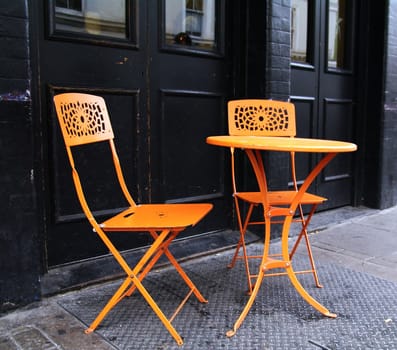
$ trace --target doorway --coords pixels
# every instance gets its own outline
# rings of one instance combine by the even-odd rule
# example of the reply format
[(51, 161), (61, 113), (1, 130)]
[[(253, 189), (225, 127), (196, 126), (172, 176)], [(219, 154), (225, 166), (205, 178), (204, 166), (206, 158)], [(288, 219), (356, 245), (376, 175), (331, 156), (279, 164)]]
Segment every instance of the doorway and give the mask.
[[(209, 135), (224, 133), (226, 129), (225, 105), (232, 86), (229, 37), (231, 2), (223, 0), (116, 0), (109, 2), (90, 0), (42, 0), (35, 2), (37, 16), (41, 104), (42, 162), (45, 166), (41, 194), (45, 219), (46, 264), (49, 269), (107, 254), (101, 242), (92, 231), (83, 214), (75, 195), (71, 174), (52, 101), (53, 95), (64, 92), (82, 92), (103, 96), (108, 106), (115, 135), (115, 141), (128, 186), (137, 202), (212, 202), (215, 208), (206, 219), (196, 227), (185, 232), (181, 239), (229, 227), (231, 202), (224, 184), (223, 154), (206, 145), (205, 138)], [(114, 175), (109, 169), (110, 157), (100, 145), (77, 157), (79, 164), (84, 165), (83, 180), (89, 185), (86, 189), (96, 216), (100, 221), (122, 209), (126, 204), (121, 201), (121, 195), (115, 191)], [(148, 244), (146, 235), (123, 235), (114, 238), (121, 251), (133, 250)]]
[[(302, 137), (308, 137), (330, 139), (355, 142), (356, 112), (356, 84), (357, 80), (356, 53), (358, 49), (355, 37), (357, 33), (358, 1), (336, 0), (319, 1), (315, 0), (292, 0), (291, 54), (291, 101), (296, 105), (297, 125), (297, 136)], [(323, 172), (314, 185), (313, 191), (328, 198), (327, 202), (320, 209), (329, 209), (347, 205), (352, 205), (354, 200), (354, 154), (343, 154), (336, 157)], [(298, 178), (302, 179), (318, 160), (318, 156), (299, 154), (297, 159), (298, 169)]]

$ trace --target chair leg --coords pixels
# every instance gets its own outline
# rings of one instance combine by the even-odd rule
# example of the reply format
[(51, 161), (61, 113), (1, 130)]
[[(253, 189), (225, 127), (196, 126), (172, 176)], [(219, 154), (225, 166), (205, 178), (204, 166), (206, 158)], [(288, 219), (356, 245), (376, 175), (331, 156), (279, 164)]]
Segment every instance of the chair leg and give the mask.
[[(146, 252), (134, 268), (133, 270), (130, 269), (125, 261), (117, 250), (111, 249), (113, 254), (125, 271), (128, 276), (116, 292), (101, 311), (86, 331), (86, 333), (90, 333), (94, 331), (100, 323), (106, 316), (111, 309), (126, 296), (131, 288), (138, 289), (141, 294), (152, 309), (175, 340), (178, 345), (182, 345), (183, 341), (179, 334), (172, 325), (170, 320), (166, 317), (157, 304), (146, 289), (141, 282), (145, 276), (150, 271), (146, 271), (145, 274), (140, 273), (150, 259), (149, 266), (153, 260), (157, 261), (159, 257), (157, 257), (159, 251), (161, 251), (160, 247), (167, 241), (171, 242), (174, 237), (170, 236), (169, 230), (164, 230), (153, 243), (151, 247)], [(155, 254), (156, 259), (152, 259)], [(106, 235), (102, 235), (101, 237), (106, 237)], [(114, 248), (111, 245), (110, 248)], [(131, 284), (134, 287), (130, 287)], [(130, 289), (126, 292), (129, 287)]]
[(310, 262), (312, 269), (313, 276), (315, 281), (316, 287), (321, 288), (323, 288), (323, 286), (319, 281), (317, 271), (314, 260), (310, 243), (308, 235), (306, 229), (305, 232), (304, 236), (307, 249)]
[(255, 205), (254, 204), (250, 204), (244, 223), (242, 225), (241, 214), (238, 204), (238, 199), (236, 199), (236, 212), (238, 220), (239, 230), (240, 234), (240, 238), (236, 247), (235, 252), (233, 256), (232, 261), (228, 264), (228, 268), (233, 268), (235, 265), (236, 261), (239, 257), (239, 251), (243, 244), (246, 231)]
[(175, 258), (170, 252), (167, 248), (165, 252), (165, 254), (178, 272), (182, 278), (199, 301), (199, 302), (204, 303), (208, 303), (208, 300), (203, 297), (203, 296), (198, 289), (190, 279)]
[[(168, 242), (169, 245), (178, 233), (176, 232), (173, 233), (171, 233), (169, 237), (159, 246), (153, 254), (149, 261), (145, 263), (143, 270), (139, 271), (138, 272), (138, 278), (141, 283), (146, 276), (151, 270), (156, 263), (164, 253), (164, 245)], [(125, 293), (127, 297), (128, 296), (131, 296), (136, 289), (136, 285), (132, 285), (129, 290)], [(155, 242), (158, 237), (157, 233), (151, 231), (150, 233)]]
[(244, 237), (243, 238), (242, 242), (243, 256), (245, 269), (247, 278), (248, 290), (248, 295), (250, 295), (251, 294), (253, 289), (252, 284), (252, 276), (250, 271), (249, 262), (249, 257), (247, 253)]
[[(143, 271), (139, 273), (138, 280), (139, 278), (140, 283), (150, 271), (162, 255), (166, 255), (169, 260), (174, 267), (187, 285), (196, 297), (201, 303), (206, 303), (208, 302), (203, 296), (195, 285), (188, 276), (175, 258), (169, 250), (168, 247), (179, 232), (175, 231), (171, 235), (166, 241), (164, 241), (155, 254), (151, 259), (146, 265)], [(136, 287), (135, 285), (132, 285), (128, 291), (125, 294), (129, 296), (135, 291)], [(151, 231), (150, 233), (155, 241), (159, 235), (155, 231)]]
[(241, 213), (239, 205), (238, 199), (235, 195), (234, 198), (235, 206), (237, 218), (239, 231), (240, 237), (236, 247), (235, 252), (231, 261), (227, 266), (229, 268), (233, 268), (235, 265), (243, 239), (244, 239), (244, 233), (242, 221), (241, 217)]
[(180, 335), (172, 325), (170, 320), (166, 317), (157, 304), (136, 276), (132, 276), (125, 279), (123, 283), (109, 301), (89, 327), (85, 332), (87, 334), (92, 333), (98, 326), (106, 316), (113, 307), (122, 299), (121, 296), (125, 290), (130, 284), (134, 284), (149, 305), (175, 340), (178, 345), (182, 345), (183, 341)]
[(293, 247), (290, 252), (289, 258), (291, 261), (301, 241), (302, 237), (304, 237), (307, 251), (309, 259), (311, 266), (311, 270), (313, 277), (315, 281), (316, 287), (321, 288), (324, 286), (319, 282), (319, 280), (314, 260), (311, 247), (307, 230), (307, 228), (315, 211), (317, 207), (317, 204), (313, 205), (309, 214), (305, 217), (303, 213), (302, 205), (299, 205), (299, 212), (301, 219), (302, 228), (300, 233)]
[[(255, 204), (250, 204), (248, 211), (243, 224), (241, 218), (241, 213), (238, 202), (238, 200), (235, 196), (236, 214), (237, 212), (238, 221), (239, 225), (240, 237), (238, 244), (237, 244), (235, 252), (231, 262), (229, 263), (228, 268), (233, 268), (235, 265), (237, 259), (241, 258), (244, 260), (244, 264), (247, 278), (248, 294), (251, 294), (253, 289), (251, 280), (252, 276), (250, 272), (249, 263), (249, 257), (247, 253), (245, 242), (245, 235)], [(241, 247), (243, 251), (243, 256), (241, 257), (238, 255)]]
[[(161, 248), (162, 246), (165, 242), (158, 248), (157, 247), (157, 252), (155, 252), (155, 254), (145, 266), (143, 270), (139, 272), (138, 277), (139, 281), (142, 282), (143, 280), (153, 267), (163, 254), (163, 252)], [(136, 285), (133, 284), (124, 295), (128, 297), (132, 295), (137, 288)], [(172, 241), (175, 237), (170, 237), (167, 239)]]
[(182, 345), (183, 341), (181, 337), (174, 327), (172, 326), (171, 322), (172, 321), (167, 318), (154, 300), (144, 287), (136, 276), (132, 276), (132, 281), (137, 288), (150, 306), (161, 321), (165, 327), (169, 332), (173, 338), (174, 338), (178, 345)]
[(120, 301), (122, 300), (122, 295), (132, 282), (130, 278), (126, 278), (119, 288), (105, 306), (100, 312), (97, 316), (96, 318), (91, 324), (85, 331), (86, 334), (92, 333), (106, 316), (111, 309)]

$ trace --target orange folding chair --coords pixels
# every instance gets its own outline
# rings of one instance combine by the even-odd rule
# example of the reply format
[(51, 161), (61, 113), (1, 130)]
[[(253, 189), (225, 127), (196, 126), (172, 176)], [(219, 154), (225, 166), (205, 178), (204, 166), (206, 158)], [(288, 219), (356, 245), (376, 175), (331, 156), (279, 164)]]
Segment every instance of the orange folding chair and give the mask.
[[(277, 136), (296, 137), (295, 109), (293, 103), (262, 99), (242, 99), (228, 102), (228, 122), (230, 135), (259, 136)], [(264, 220), (258, 221), (251, 220), (254, 209), (261, 205), (261, 192), (241, 192), (237, 189), (236, 170), (234, 148), (231, 148), (231, 159), (233, 194), (237, 218), (240, 234), (240, 238), (231, 262), (227, 267), (234, 268), (237, 259), (243, 259), (247, 276), (249, 292), (252, 293), (253, 281), (257, 275), (250, 273), (249, 259), (262, 258), (262, 255), (248, 255), (246, 248), (244, 237), (249, 225), (265, 225)], [(290, 253), (290, 260), (294, 255), (303, 237), (306, 244), (311, 270), (296, 271), (295, 273), (312, 273), (317, 287), (321, 288), (318, 277), (308, 235), (307, 228), (313, 215), (319, 204), (327, 199), (310, 193), (305, 193), (298, 207), (298, 216), (292, 221), (301, 223), (301, 230)], [(285, 191), (269, 191), (268, 198), (270, 206), (290, 206), (298, 188), (295, 169), (295, 155), (293, 151), (290, 154), (293, 189)], [(240, 203), (246, 203), (248, 208), (244, 219)], [(302, 205), (311, 205), (309, 213), (305, 216)], [(286, 273), (270, 273), (265, 276), (282, 275)], [(284, 222), (279, 220), (272, 220), (271, 224)], [(242, 248), (243, 254), (238, 254)]]
[[(85, 333), (93, 332), (111, 309), (125, 297), (130, 296), (137, 288), (147, 302), (172, 336), (179, 345), (183, 344), (183, 340), (171, 323), (177, 314), (193, 293), (202, 304), (207, 302), (198, 289), (190, 279), (169, 250), (169, 245), (184, 229), (197, 223), (212, 209), (212, 205), (204, 203), (194, 204), (136, 204), (128, 191), (120, 165), (114, 142), (114, 136), (107, 109), (103, 98), (91, 95), (75, 93), (67, 93), (54, 96), (54, 101), (58, 118), (72, 170), (72, 174), (77, 195), (86, 216), (95, 231), (125, 272), (127, 277), (89, 327)], [(108, 142), (119, 184), (130, 207), (102, 223), (98, 223), (94, 217), (88, 205), (73, 156), (72, 147), (87, 144), (97, 142)], [(167, 318), (142, 283), (145, 277), (163, 254), (168, 258), (188, 287), (189, 291), (172, 316)], [(125, 232), (147, 232), (153, 239), (152, 243), (135, 267), (131, 268), (111, 241), (107, 233), (112, 231)]]

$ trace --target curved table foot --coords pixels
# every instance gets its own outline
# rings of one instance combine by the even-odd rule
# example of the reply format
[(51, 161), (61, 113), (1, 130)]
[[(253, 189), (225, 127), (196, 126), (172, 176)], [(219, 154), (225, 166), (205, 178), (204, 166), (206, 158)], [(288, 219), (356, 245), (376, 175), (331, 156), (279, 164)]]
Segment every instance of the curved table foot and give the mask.
[(262, 283), (262, 281), (264, 277), (264, 273), (262, 269), (261, 268), (251, 294), (246, 305), (238, 318), (235, 323), (232, 330), (229, 330), (226, 334), (227, 337), (231, 337), (235, 335), (238, 329), (239, 328), (246, 317), (254, 301)]
[(226, 332), (226, 336), (229, 337), (231, 337), (235, 335), (237, 330), (235, 329), (231, 330), (230, 330)]
[(336, 318), (338, 316), (334, 313), (332, 313), (324, 306), (311, 296), (303, 287), (297, 278), (292, 268), (292, 266), (288, 266), (287, 271), (288, 276), (290, 280), (294, 287), (297, 291), (303, 298), (306, 302), (307, 302), (313, 307), (325, 316), (332, 318)]

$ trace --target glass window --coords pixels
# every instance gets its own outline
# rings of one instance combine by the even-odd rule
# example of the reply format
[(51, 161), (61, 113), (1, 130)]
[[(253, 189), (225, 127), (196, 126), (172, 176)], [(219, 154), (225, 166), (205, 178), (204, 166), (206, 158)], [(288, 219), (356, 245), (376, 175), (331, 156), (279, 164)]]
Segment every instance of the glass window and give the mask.
[(63, 32), (86, 34), (91, 35), (125, 39), (127, 38), (126, 21), (126, 0), (114, 0), (110, 1), (102, 0), (55, 0), (55, 30)]
[(328, 68), (345, 69), (350, 68), (350, 60), (346, 54), (346, 50), (348, 46), (348, 31), (347, 27), (349, 23), (348, 19), (347, 6), (346, 0), (328, 0), (328, 50), (327, 54), (328, 60)]
[(308, 0), (292, 0), (291, 27), (291, 60), (295, 62), (306, 63), (308, 62), (308, 55), (307, 51), (308, 43)]
[(203, 0), (186, 0), (186, 33), (195, 36), (200, 37), (202, 34), (202, 26), (204, 13), (203, 4)]
[(82, 12), (82, 7), (81, 0), (56, 0), (56, 7), (60, 8), (73, 10)]
[(165, 0), (165, 40), (167, 45), (181, 45), (203, 50), (213, 50), (217, 48), (216, 35), (216, 2), (219, 0)]

